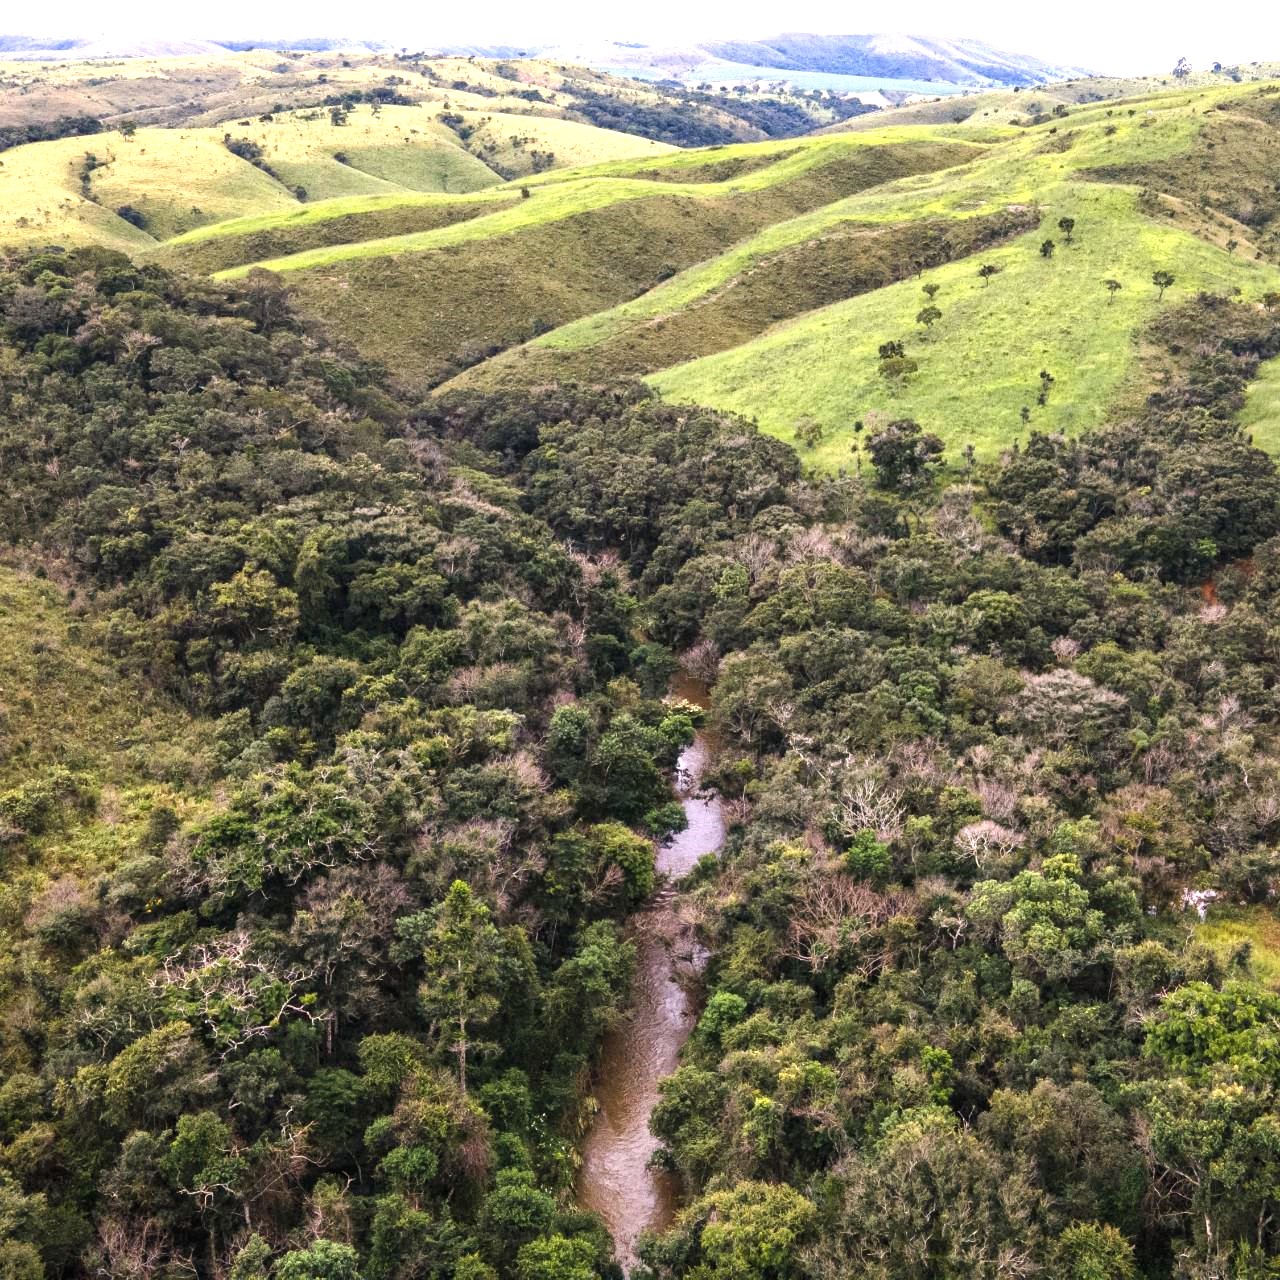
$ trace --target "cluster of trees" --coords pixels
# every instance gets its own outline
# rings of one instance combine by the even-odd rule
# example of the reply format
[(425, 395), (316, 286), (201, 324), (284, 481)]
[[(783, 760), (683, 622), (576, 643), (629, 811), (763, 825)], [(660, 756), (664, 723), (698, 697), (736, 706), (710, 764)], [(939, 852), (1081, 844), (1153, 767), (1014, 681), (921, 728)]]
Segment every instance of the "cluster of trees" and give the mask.
[(257, 276), (235, 292), (90, 250), (6, 258), (0, 271), (0, 525), (5, 541), (76, 577), (85, 631), (122, 666), (191, 710), (200, 745), (154, 761), (194, 807), (159, 803), (119, 861), (57, 877), (45, 872), (95, 809), (95, 779), (74, 767), (34, 771), (0, 799), (5, 894), (0, 969), (0, 1274), (15, 1275), (308, 1277), (560, 1277), (559, 1258), (607, 1271), (612, 1245), (568, 1196), (581, 1098), (598, 1041), (625, 998), (632, 951), (619, 925), (653, 887), (653, 840), (683, 820), (668, 779), (693, 723), (659, 700), (674, 664), (661, 647), (639, 643), (631, 585), (609, 555), (569, 549), (475, 446), (449, 450), (411, 425), (368, 368), (341, 358), (301, 331), (274, 281)]
[(102, 132), (106, 128), (100, 119), (87, 115), (61, 116), (48, 122), (0, 126), (0, 152), (27, 143), (49, 141), (71, 136), (86, 136)]
[[(1031, 1276), (1261, 1280), (1275, 1272), (1280, 997), (1255, 977), (1247, 945), (1229, 956), (1198, 943), (1182, 897), (1190, 886), (1270, 909), (1280, 888), (1280, 758), (1271, 656), (1280, 621), (1280, 479), (1233, 424), (1244, 384), (1280, 343), (1275, 317), (1223, 298), (1196, 297), (1162, 317), (1148, 335), (1175, 374), (1136, 419), (1068, 441), (1037, 435), (970, 486), (935, 486), (941, 442), (905, 420), (870, 434), (868, 478), (784, 479), (768, 493), (740, 482), (720, 507), (690, 502), (680, 463), (709, 427), (704, 415), (600, 401), (589, 420), (567, 390), (547, 393), (572, 425), (540, 428), (529, 402), (459, 399), (431, 411), (440, 430), (506, 453), (536, 512), (578, 545), (620, 547), (638, 586), (651, 638), (715, 675), (715, 713), (728, 744), (714, 775), (733, 823), (723, 857), (698, 869), (690, 892), (712, 952), (706, 1008), (653, 1119), (667, 1166), (682, 1178), (690, 1206), (643, 1254), (655, 1276), (816, 1280)], [(773, 448), (740, 425), (743, 452)], [(1197, 587), (1216, 572), (1211, 604)]]
[[(716, 94), (680, 88), (673, 84), (661, 86), (665, 100), (655, 104), (620, 92), (574, 86), (572, 115), (588, 123), (683, 147), (723, 145), (761, 134), (770, 138), (796, 137), (812, 132), (833, 105), (812, 95), (761, 96)], [(839, 120), (877, 109), (849, 100), (836, 113)]]
[(681, 821), (666, 778), (693, 729), (687, 709), (660, 700), (678, 662), (710, 679), (725, 746), (711, 773), (731, 826), (722, 858), (701, 864), (686, 891), (711, 954), (705, 1008), (652, 1121), (688, 1206), (642, 1253), (656, 1280), (942, 1280), (1046, 1275), (1065, 1280), (1266, 1280), (1280, 1250), (1274, 1191), (1280, 1179), (1280, 998), (1253, 975), (1247, 948), (1230, 957), (1196, 943), (1189, 886), (1265, 907), (1280, 889), (1280, 739), (1273, 664), (1280, 627), (1280, 476), (1232, 425), (1244, 384), (1280, 344), (1277, 317), (1221, 298), (1196, 298), (1164, 314), (1148, 336), (1173, 374), (1138, 418), (1069, 440), (1039, 435), (967, 484), (939, 487), (942, 442), (906, 420), (870, 434), (868, 476), (806, 477), (792, 449), (729, 416), (655, 402), (640, 385), (452, 395), (406, 409), (368, 367), (342, 358), (300, 328), (274, 278), (221, 287), (90, 251), (9, 259), (0, 278), (0, 523), (7, 539), (78, 577), (87, 635), (209, 725), (187, 816), (159, 809), (129, 857), (80, 880), (41, 881), (40, 862), (95, 805), (91, 785), (62, 769), (0, 797), (6, 868), (23, 870), (5, 903), (0, 1035), (0, 1266), (13, 1275), (200, 1276), (207, 1280), (618, 1280), (609, 1240), (570, 1194), (582, 1098), (600, 1036), (625, 1003), (631, 952), (621, 926), (653, 888), (652, 840)]

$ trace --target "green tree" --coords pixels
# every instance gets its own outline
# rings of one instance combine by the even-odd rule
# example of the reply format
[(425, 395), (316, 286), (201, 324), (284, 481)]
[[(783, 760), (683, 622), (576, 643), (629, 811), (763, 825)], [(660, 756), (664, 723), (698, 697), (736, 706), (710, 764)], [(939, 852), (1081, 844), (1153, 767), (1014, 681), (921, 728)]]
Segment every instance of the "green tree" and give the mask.
[(1055, 1247), (1057, 1274), (1064, 1280), (1133, 1280), (1137, 1275), (1133, 1247), (1117, 1229), (1111, 1225), (1090, 1222), (1072, 1224), (1059, 1235)]
[(941, 465), (944, 443), (937, 435), (923, 432), (919, 424), (910, 419), (901, 419), (890, 423), (882, 430), (870, 435), (866, 447), (876, 471), (877, 484), (882, 488), (908, 492), (929, 484)]
[(517, 1280), (596, 1280), (596, 1249), (590, 1240), (579, 1237), (572, 1238), (557, 1234), (531, 1241), (520, 1249), (516, 1262), (515, 1273)]
[(917, 322), (929, 330), (935, 322), (941, 318), (942, 314), (941, 310), (937, 306), (929, 305), (919, 311), (916, 317)]
[(485, 1199), (481, 1209), (479, 1221), (487, 1252), (495, 1262), (506, 1266), (524, 1246), (549, 1230), (555, 1215), (555, 1200), (537, 1186), (532, 1170), (514, 1169), (499, 1170), (495, 1187)]
[(813, 1236), (817, 1223), (817, 1211), (811, 1202), (789, 1186), (744, 1180), (728, 1190), (716, 1191), (695, 1202), (684, 1214), (685, 1230), (694, 1235), (696, 1255), (701, 1260), (692, 1273), (704, 1280), (798, 1280), (805, 1274), (800, 1253)]
[(1122, 290), (1123, 286), (1121, 282), (1113, 278), (1107, 278), (1103, 283), (1108, 292), (1108, 305), (1114, 302), (1115, 297), (1118, 292)]
[(441, 903), (428, 914), (423, 950), (426, 978), (419, 990), (419, 1001), (424, 1013), (431, 1020), (437, 1041), (456, 1057), (459, 1085), (466, 1091), (468, 1055), (489, 1046), (473, 1040), (473, 1033), (488, 1026), (500, 1011), (502, 940), (487, 908), (464, 881), (455, 880)]
[(1047, 239), (1041, 243), (1039, 252), (1041, 256), (1046, 259), (1051, 259), (1056, 249), (1056, 243), (1051, 239)]
[(1154, 272), (1151, 280), (1158, 290), (1158, 301), (1162, 301), (1166, 289), (1174, 284), (1176, 278), (1170, 271), (1161, 269)]
[(1074, 218), (1069, 216), (1063, 216), (1058, 221), (1057, 225), (1059, 229), (1063, 234), (1065, 239), (1068, 244), (1072, 243), (1074, 231), (1076, 223)]
[(1010, 881), (983, 881), (975, 885), (965, 914), (981, 934), (997, 942), (1016, 970), (1027, 976), (1054, 982), (1074, 976), (1095, 957), (1108, 938), (1103, 913), (1091, 905), (1089, 893), (1080, 882), (1082, 869), (1074, 856), (1060, 855), (1047, 859), (1040, 871), (1025, 870)]
[(307, 1249), (288, 1252), (279, 1259), (272, 1274), (274, 1280), (361, 1280), (356, 1252), (352, 1246), (322, 1239), (317, 1241)]
[(989, 286), (990, 279), (1001, 272), (1002, 268), (999, 265), (991, 263), (983, 263), (978, 270), (978, 275), (983, 281), (985, 287)]
[(1166, 1062), (1174, 1070), (1205, 1081), (1222, 1074), (1248, 1084), (1268, 1084), (1280, 1088), (1280, 996), (1250, 981), (1227, 981), (1220, 991), (1201, 981), (1179, 987), (1164, 1002), (1146, 1037), (1146, 1050)]

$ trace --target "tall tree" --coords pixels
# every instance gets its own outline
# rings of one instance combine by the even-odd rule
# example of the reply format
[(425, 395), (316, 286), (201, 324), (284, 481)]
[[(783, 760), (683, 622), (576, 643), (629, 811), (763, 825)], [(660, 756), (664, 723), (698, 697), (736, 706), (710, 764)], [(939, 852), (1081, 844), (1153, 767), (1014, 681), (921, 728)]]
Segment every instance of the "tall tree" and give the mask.
[(438, 1026), (438, 1037), (457, 1058), (459, 1084), (465, 1093), (468, 1055), (481, 1044), (472, 1039), (473, 1033), (489, 1024), (501, 1009), (500, 990), (501, 935), (491, 919), (489, 908), (475, 898), (469, 886), (461, 880), (454, 880), (444, 900), (429, 913), (431, 919), (423, 950), (427, 974), (418, 994), (424, 1013)]

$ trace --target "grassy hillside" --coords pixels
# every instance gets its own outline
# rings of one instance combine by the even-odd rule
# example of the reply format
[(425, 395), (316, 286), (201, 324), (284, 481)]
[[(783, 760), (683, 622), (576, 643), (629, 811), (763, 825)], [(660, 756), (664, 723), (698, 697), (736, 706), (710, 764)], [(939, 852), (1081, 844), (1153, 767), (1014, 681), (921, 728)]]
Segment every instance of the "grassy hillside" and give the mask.
[(268, 120), (228, 122), (224, 130), (235, 138), (247, 138), (261, 146), (263, 159), (287, 187), (303, 187), (309, 201), (352, 195), (391, 193), (400, 190), (463, 193), (493, 185), (499, 180), (490, 168), (461, 148), (457, 136), (438, 121), (434, 107), (388, 105), (374, 111), (368, 106), (358, 106), (344, 116), (342, 125), (335, 125), (329, 111), (311, 110), (272, 115)]
[(496, 112), (566, 119), (684, 145), (731, 142), (803, 133), (863, 109), (854, 94), (812, 93), (780, 86), (708, 92), (640, 81), (554, 60), (430, 57), (417, 53), (383, 54), (345, 50), (317, 52), (259, 50), (237, 53), (215, 49), (198, 54), (44, 62), (0, 60), (0, 127), (88, 114), (111, 125), (127, 118), (140, 124), (212, 126), (265, 113), (326, 106), (351, 95), (467, 112)]
[[(530, 195), (486, 214), (415, 234), (331, 245), (222, 272), (233, 278), (258, 265), (281, 273), (309, 312), (373, 357), (390, 361), (404, 375), (437, 379), (507, 345), (629, 299), (762, 228), (903, 174), (959, 163), (974, 153), (966, 144), (929, 141), (926, 135), (895, 132), (872, 139), (822, 139), (787, 149), (775, 163), (723, 182), (659, 182), (598, 171), (548, 178), (529, 187)], [(385, 317), (393, 312), (400, 322), (389, 333)], [(491, 202), (497, 191), (471, 198)]]
[(536, 383), (561, 378), (593, 380), (650, 373), (695, 356), (726, 350), (746, 342), (774, 323), (849, 297), (875, 290), (911, 275), (945, 245), (948, 255), (962, 256), (997, 243), (1036, 224), (1038, 216), (1026, 209), (947, 219), (923, 219), (877, 226), (860, 225), (847, 217), (847, 200), (772, 226), (717, 257), (693, 267), (634, 300), (567, 325), (465, 372), (449, 386), (491, 387)]
[[(260, 267), (280, 274), (310, 318), (408, 381), (484, 388), (644, 375), (667, 396), (742, 411), (787, 440), (803, 427), (812, 462), (829, 468), (854, 463), (855, 427), (907, 415), (945, 436), (954, 462), (966, 446), (989, 458), (1030, 427), (1077, 431), (1147, 384), (1135, 337), (1161, 308), (1200, 288), (1258, 298), (1276, 288), (1280, 241), (1280, 93), (1233, 71), (1194, 77), (1172, 91), (1159, 82), (1088, 79), (952, 99), (859, 118), (844, 130), (688, 149), (583, 122), (608, 111), (661, 133), (662, 91), (544, 62), (258, 55), (233, 62), (245, 84), (272, 85), (287, 72), (331, 93), (363, 93), (376, 69), (398, 102), (245, 113), (207, 128), (143, 128), (13, 147), (0, 158), (0, 242), (97, 241), (171, 265), (233, 279)], [(1267, 370), (1243, 417), (1260, 442), (1280, 441)], [(904, 381), (885, 381), (878, 348), (901, 341), (916, 369)], [(919, 324), (924, 285), (938, 286), (936, 323)], [(701, 128), (720, 107), (696, 103), (689, 118)], [(1158, 269), (1177, 277), (1164, 299), (1151, 281)], [(750, 132), (746, 117), (723, 117), (724, 129)], [(1071, 240), (1057, 228), (1062, 217), (1077, 221)], [(976, 275), (985, 262), (999, 271), (988, 283)], [(1041, 404), (1041, 371), (1054, 379)]]
[(860, 116), (828, 126), (828, 131), (856, 131), (893, 124), (964, 123), (975, 126), (1030, 120), (1059, 106), (1086, 105), (1177, 91), (1209, 89), (1231, 91), (1234, 86), (1270, 81), (1280, 76), (1280, 62), (1261, 62), (1224, 68), (1217, 72), (1207, 69), (1192, 72), (1181, 81), (1171, 75), (1140, 77), (1095, 76), (1019, 88), (998, 89), (940, 97), (914, 102), (873, 115)]
[(1207, 920), (1195, 928), (1196, 941), (1210, 948), (1224, 963), (1238, 962), (1247, 953), (1249, 968), (1259, 981), (1275, 989), (1280, 989), (1280, 921), (1274, 912), (1263, 906), (1218, 906), (1209, 909)]
[[(979, 458), (990, 458), (1027, 430), (1019, 414), (1030, 408), (1030, 425), (1042, 430), (1074, 431), (1101, 421), (1134, 365), (1134, 336), (1159, 307), (1152, 271), (1169, 268), (1177, 276), (1176, 290), (1228, 291), (1238, 286), (1254, 297), (1280, 282), (1280, 270), (1227, 255), (1183, 230), (1157, 225), (1139, 215), (1132, 192), (1074, 187), (1059, 192), (1047, 207), (1050, 223), (981, 258), (1001, 270), (989, 283), (978, 278), (975, 260), (956, 261), (928, 272), (924, 280), (941, 286), (936, 302), (943, 315), (927, 333), (914, 319), (926, 303), (919, 281), (910, 280), (805, 316), (746, 345), (665, 371), (653, 379), (665, 396), (743, 412), (785, 439), (795, 439), (796, 428), (810, 418), (824, 428), (824, 440), (808, 457), (826, 467), (849, 463), (858, 419), (868, 426), (908, 416), (945, 438), (953, 461), (971, 443)], [(891, 340), (903, 341), (920, 371), (898, 387), (879, 375), (878, 345)], [(1065, 213), (1077, 219), (1075, 240), (1046, 261), (1038, 252), (1046, 231)], [(1042, 369), (1056, 379), (1046, 405), (1036, 405)], [(1101, 282), (1116, 278), (1123, 287), (1112, 299)]]
[[(1267, 123), (1239, 109), (1239, 88), (1150, 96), (1135, 105), (1082, 107), (1035, 128), (1004, 131), (1004, 140), (968, 166), (876, 188), (845, 203), (841, 213), (856, 225), (988, 211), (999, 206), (1035, 205), (1042, 226), (1000, 249), (934, 267), (922, 281), (903, 281), (781, 324), (749, 343), (661, 371), (652, 381), (667, 397), (742, 411), (787, 440), (816, 423), (821, 440), (807, 455), (822, 466), (850, 465), (856, 427), (910, 416), (946, 439), (953, 462), (969, 444), (979, 457), (990, 457), (1029, 428), (1073, 431), (1100, 420), (1138, 374), (1136, 334), (1162, 306), (1191, 290), (1239, 291), (1255, 300), (1278, 286), (1266, 226), (1253, 227), (1214, 210), (1211, 184), (1222, 176), (1215, 153), (1251, 155), (1241, 188), (1220, 193), (1240, 198), (1251, 174), (1263, 174), (1278, 138)], [(618, 340), (620, 316), (540, 340), (539, 349), (568, 349)], [(880, 376), (879, 346), (900, 340), (919, 370), (902, 383)], [(937, 284), (940, 318), (927, 330), (915, 320), (928, 301), (920, 291), (923, 283)], [(1151, 279), (1156, 270), (1172, 271), (1177, 281), (1162, 301)], [(1046, 403), (1038, 404), (1042, 369), (1054, 378)], [(1194, 201), (1180, 194), (1198, 173), (1203, 190)], [(1070, 244), (1056, 224), (1065, 216), (1077, 221)], [(1000, 270), (988, 283), (976, 275), (981, 262)], [(1045, 238), (1056, 241), (1052, 258), (1040, 255)], [(694, 273), (689, 273), (694, 294), (706, 292)], [(1122, 286), (1113, 296), (1102, 283), (1110, 278)], [(1270, 101), (1252, 90), (1246, 101)], [(1145, 181), (1120, 183), (1140, 172)]]
[(453, 128), (454, 138), (489, 169), (507, 180), (556, 169), (660, 155), (673, 149), (669, 144), (601, 128), (586, 123), (550, 117), (470, 112), (461, 114), (461, 121)]
[[(508, 174), (600, 161), (656, 157), (672, 149), (665, 144), (570, 121), (489, 114), (455, 130), (440, 122), (434, 106), (362, 106), (345, 113), (338, 124), (329, 111), (309, 110), (242, 119), (214, 128), (142, 128), (130, 134), (114, 131), (13, 147), (0, 157), (0, 243), (95, 242), (125, 249), (177, 237), (193, 229), (245, 217), (295, 213), (299, 203), (366, 196), (429, 193), (465, 194), (496, 185), (502, 178), (480, 155)], [(140, 228), (116, 215), (123, 208), (141, 215)]]
[(196, 812), (205, 768), (200, 724), (140, 681), (124, 676), (71, 610), (61, 588), (7, 566), (0, 566), (0, 813), (29, 812), (46, 802), (61, 813), (60, 820), (34, 835), (31, 867), (7, 866), (0, 904), (1, 927), (59, 876), (103, 873), (143, 842), (151, 816), (162, 805), (186, 815)]
[(1273, 454), (1280, 454), (1280, 360), (1272, 359), (1260, 365), (1259, 376), (1249, 386), (1244, 407), (1239, 416), (1240, 424), (1257, 446)]
[(12, 149), (0, 156), (0, 243), (102, 243), (127, 250), (153, 243), (154, 236), (119, 217), (115, 211), (127, 205), (138, 209), (158, 236), (172, 235), (195, 225), (254, 212), (286, 210), (298, 203), (280, 182), (228, 151), (219, 136), (182, 130), (141, 130), (130, 140), (116, 133), (38, 143)]

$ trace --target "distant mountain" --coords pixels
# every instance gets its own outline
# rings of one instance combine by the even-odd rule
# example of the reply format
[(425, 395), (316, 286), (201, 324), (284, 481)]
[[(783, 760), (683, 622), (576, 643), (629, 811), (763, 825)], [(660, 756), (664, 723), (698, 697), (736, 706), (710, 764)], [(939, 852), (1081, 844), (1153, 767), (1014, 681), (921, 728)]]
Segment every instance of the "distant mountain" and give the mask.
[(116, 39), (107, 37), (52, 39), (0, 35), (0, 54), (13, 59), (34, 61), (45, 60), (76, 60), (138, 58), (162, 58), (196, 56), (225, 56), (227, 49), (218, 43), (202, 40), (170, 40), (161, 38), (144, 40)]
[(494, 45), (449, 45), (440, 53), (498, 58), (536, 57), (651, 80), (676, 81), (685, 84), (787, 80), (800, 87), (838, 89), (855, 92), (882, 87), (900, 92), (937, 93), (979, 87), (1026, 86), (1089, 75), (1086, 69), (1001, 50), (976, 40), (895, 34), (831, 35), (788, 33), (762, 40), (726, 40), (687, 44), (656, 45), (621, 41), (588, 41), (526, 48)]
[[(1088, 75), (1084, 69), (999, 50), (980, 41), (897, 34), (831, 35), (787, 33), (763, 40), (721, 40), (693, 44), (655, 45), (617, 41), (528, 46), (505, 44), (457, 44), (435, 47), (433, 53), (503, 59), (542, 58), (652, 80), (670, 80), (689, 84), (760, 80), (790, 80), (802, 86), (856, 90), (884, 86), (912, 92), (941, 92), (956, 88), (1033, 85)], [(0, 55), (22, 59), (185, 56), (265, 48), (319, 52), (348, 49), (362, 52), (391, 51), (393, 44), (350, 37), (300, 37), (289, 40), (228, 39), (180, 41), (131, 41), (96, 38), (45, 39), (0, 35)]]
[(543, 48), (536, 55), (654, 79), (672, 79), (686, 82), (767, 79), (786, 79), (812, 87), (853, 88), (852, 79), (910, 85), (918, 92), (950, 86), (967, 88), (1040, 84), (1089, 74), (1085, 69), (1000, 50), (975, 40), (887, 34), (829, 35), (790, 33), (758, 41), (728, 40), (681, 46), (661, 46), (616, 42)]
[(1083, 68), (1048, 63), (1031, 56), (1000, 51), (980, 41), (908, 35), (823, 35), (788, 33), (762, 41), (722, 41), (705, 43), (700, 47), (717, 59), (786, 71), (820, 71), (841, 74), (944, 81), (959, 84), (984, 84), (1027, 85), (1085, 75)]

